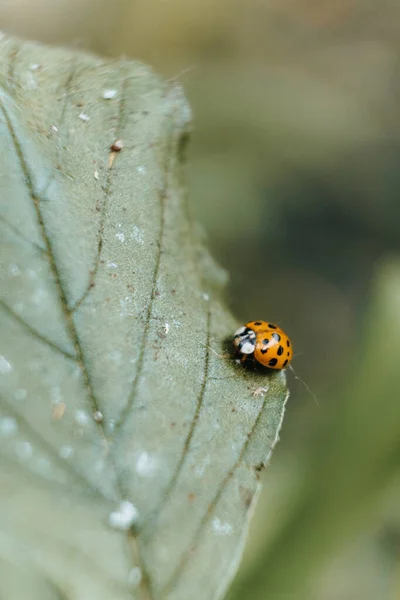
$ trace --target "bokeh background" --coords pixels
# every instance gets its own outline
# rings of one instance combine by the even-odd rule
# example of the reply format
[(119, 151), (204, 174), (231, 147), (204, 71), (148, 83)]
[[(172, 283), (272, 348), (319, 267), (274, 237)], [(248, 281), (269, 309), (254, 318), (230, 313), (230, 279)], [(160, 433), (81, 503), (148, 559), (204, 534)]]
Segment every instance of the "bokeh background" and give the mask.
[(387, 600), (400, 599), (400, 397), (399, 393), (400, 287), (400, 4), (387, 0), (106, 0), (0, 0), (0, 29), (32, 39), (89, 49), (110, 57), (123, 55), (145, 61), (166, 77), (181, 80), (193, 109), (194, 121), (187, 168), (192, 210), (206, 231), (213, 254), (229, 273), (228, 301), (239, 322), (261, 318), (277, 322), (291, 335), (295, 349), (294, 370), (312, 389), (319, 402), (288, 372), (291, 395), (281, 440), (268, 471), (253, 523), (244, 561), (229, 596), (230, 600)]

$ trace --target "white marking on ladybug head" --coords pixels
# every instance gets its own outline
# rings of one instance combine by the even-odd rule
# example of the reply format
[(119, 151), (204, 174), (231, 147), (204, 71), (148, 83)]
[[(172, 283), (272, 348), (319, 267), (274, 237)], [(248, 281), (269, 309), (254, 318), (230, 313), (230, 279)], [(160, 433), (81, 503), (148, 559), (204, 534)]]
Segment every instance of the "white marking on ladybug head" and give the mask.
[(247, 341), (243, 342), (240, 348), (240, 351), (244, 354), (251, 354), (254, 352), (255, 348), (255, 344), (251, 343), (252, 342), (245, 340)]
[(245, 332), (246, 328), (246, 327), (243, 326), (241, 327), (234, 333), (234, 337), (240, 336)]

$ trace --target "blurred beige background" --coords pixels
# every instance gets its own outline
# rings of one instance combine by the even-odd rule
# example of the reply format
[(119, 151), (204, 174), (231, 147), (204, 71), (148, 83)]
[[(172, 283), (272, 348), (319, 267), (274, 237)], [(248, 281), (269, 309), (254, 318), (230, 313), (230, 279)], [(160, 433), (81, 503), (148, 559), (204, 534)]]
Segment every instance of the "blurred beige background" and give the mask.
[[(292, 396), (281, 441), (266, 479), (268, 483), (261, 498), (245, 562), (232, 596), (236, 598), (312, 598), (318, 600), (371, 600), (400, 598), (400, 554), (399, 475), (400, 453), (395, 443), (400, 439), (397, 364), (400, 331), (399, 254), (400, 188), (400, 5), (386, 0), (229, 0), (36, 0), (0, 0), (0, 29), (33, 39), (89, 49), (110, 56), (128, 56), (145, 61), (168, 78), (176, 77), (183, 83), (194, 112), (194, 125), (188, 160), (188, 179), (192, 208), (207, 232), (213, 253), (230, 274), (228, 299), (240, 322), (259, 318), (278, 322), (292, 336), (296, 354), (293, 367), (318, 396), (320, 407), (316, 407), (310, 394), (289, 374)], [(287, 568), (297, 580), (296, 595), (278, 594)], [(315, 455), (325, 456), (332, 468), (316, 478)], [(345, 500), (341, 511), (327, 505), (334, 489)], [(298, 545), (310, 561), (298, 561), (289, 551)], [(354, 470), (368, 474), (368, 482), (351, 483)], [(363, 414), (374, 414), (375, 427), (363, 421)], [(351, 435), (344, 440), (343, 424), (352, 424)], [(371, 465), (378, 455), (380, 467), (372, 473)], [(321, 524), (331, 522), (331, 529), (321, 531)], [(266, 576), (281, 571), (281, 580)], [(302, 501), (309, 510), (302, 518)], [(325, 452), (326, 438), (333, 442)]]

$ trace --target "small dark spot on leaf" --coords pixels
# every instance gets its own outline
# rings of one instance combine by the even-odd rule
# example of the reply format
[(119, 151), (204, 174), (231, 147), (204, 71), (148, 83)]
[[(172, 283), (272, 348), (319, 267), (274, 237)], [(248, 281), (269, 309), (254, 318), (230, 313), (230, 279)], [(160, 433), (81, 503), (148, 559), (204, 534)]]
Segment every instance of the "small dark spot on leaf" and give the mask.
[(192, 502), (196, 497), (196, 495), (195, 494), (191, 492), (191, 493), (188, 494), (188, 498), (189, 502)]
[(239, 492), (244, 505), (247, 510), (250, 506), (252, 502), (253, 498), (253, 493), (247, 488), (243, 486), (239, 486)]
[(123, 149), (124, 145), (122, 141), (121, 139), (117, 140), (110, 146), (110, 150), (114, 152), (119, 152)]

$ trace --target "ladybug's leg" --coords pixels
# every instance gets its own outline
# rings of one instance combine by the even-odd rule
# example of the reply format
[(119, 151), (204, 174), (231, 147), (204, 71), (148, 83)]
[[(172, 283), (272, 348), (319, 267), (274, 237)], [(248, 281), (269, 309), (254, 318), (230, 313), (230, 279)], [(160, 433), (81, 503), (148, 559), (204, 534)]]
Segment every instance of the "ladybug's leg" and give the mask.
[(249, 356), (248, 354), (241, 354), (240, 360), (241, 364), (244, 364), (245, 363)]

